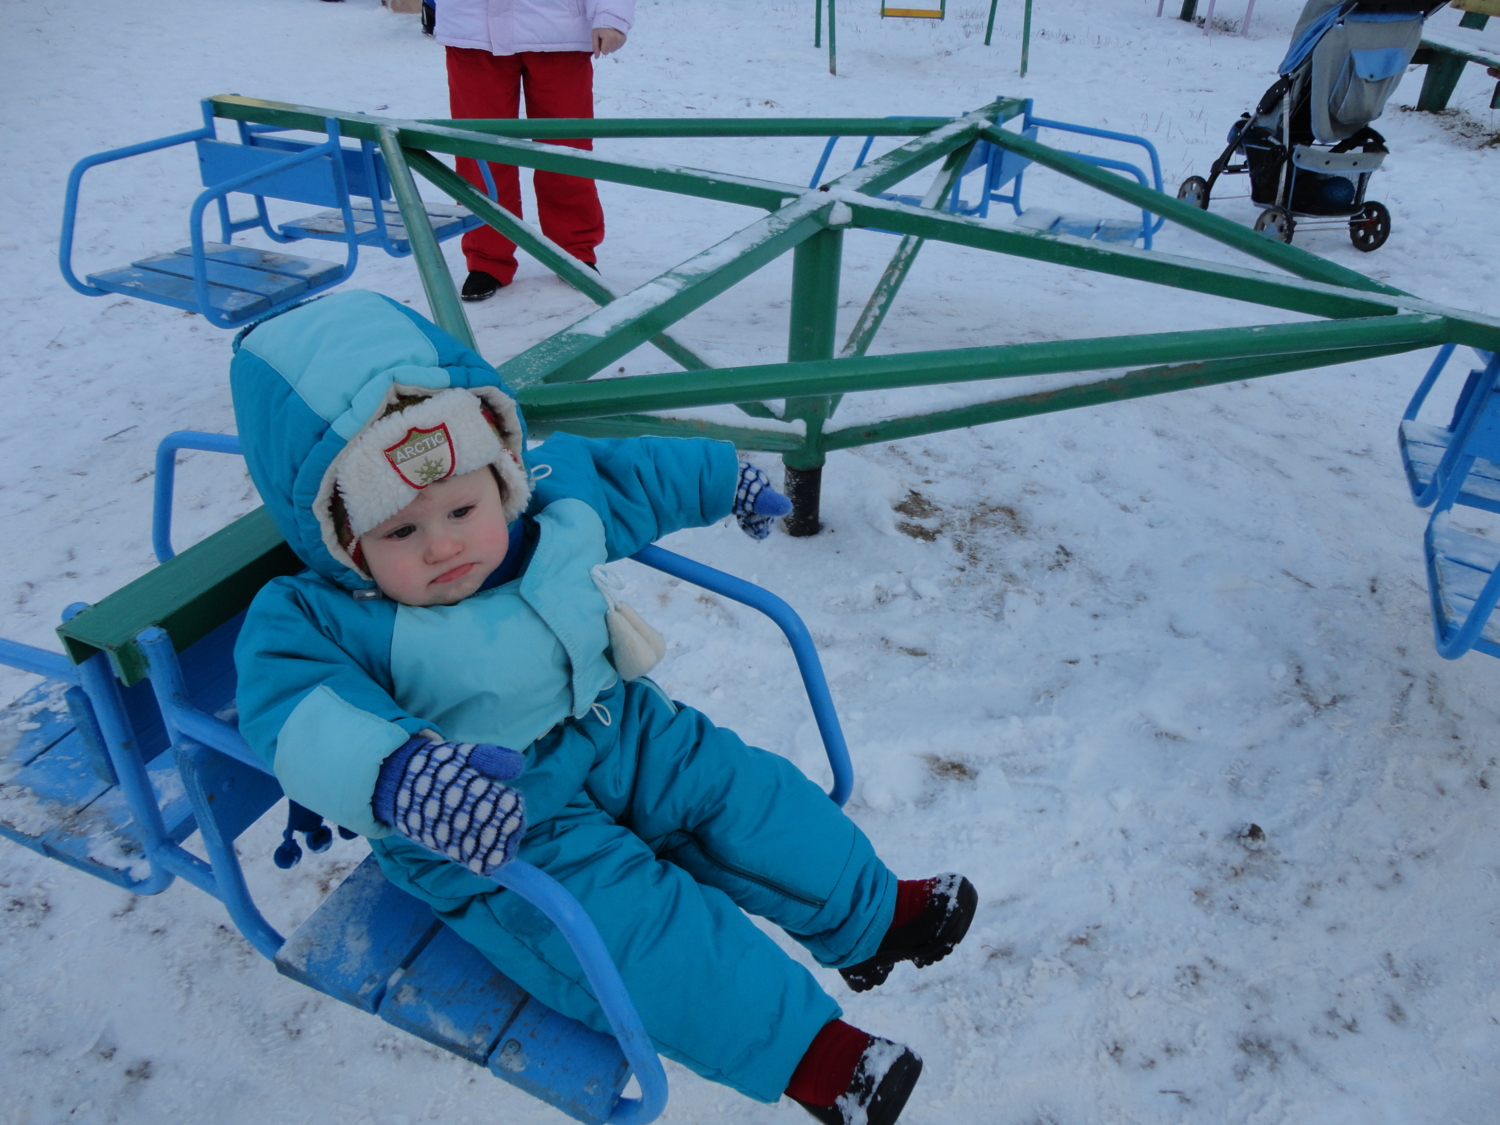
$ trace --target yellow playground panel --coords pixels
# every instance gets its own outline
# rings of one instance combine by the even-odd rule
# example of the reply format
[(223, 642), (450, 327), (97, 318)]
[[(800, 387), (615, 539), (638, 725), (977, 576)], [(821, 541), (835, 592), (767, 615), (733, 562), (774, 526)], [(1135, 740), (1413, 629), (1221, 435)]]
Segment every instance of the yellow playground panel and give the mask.
[(881, 17), (923, 18), (939, 20), (943, 19), (945, 14), (946, 0), (940, 0), (936, 8), (930, 6), (918, 7), (906, 6), (887, 3), (882, 0), (881, 9)]

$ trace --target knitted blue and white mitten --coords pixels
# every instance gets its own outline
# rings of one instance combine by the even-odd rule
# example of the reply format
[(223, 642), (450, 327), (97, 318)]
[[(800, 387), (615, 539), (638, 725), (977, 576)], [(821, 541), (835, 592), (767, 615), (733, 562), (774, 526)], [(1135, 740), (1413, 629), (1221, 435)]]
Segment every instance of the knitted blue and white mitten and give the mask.
[(526, 826), (523, 794), (501, 783), (519, 776), (525, 761), (519, 752), (495, 745), (433, 741), (417, 735), (383, 761), (371, 805), (377, 819), (416, 842), (455, 861), (484, 877), (514, 858)]
[(739, 463), (739, 477), (732, 511), (743, 531), (754, 539), (763, 541), (770, 533), (772, 521), (793, 511), (791, 501), (772, 487), (770, 480), (763, 471), (741, 459)]

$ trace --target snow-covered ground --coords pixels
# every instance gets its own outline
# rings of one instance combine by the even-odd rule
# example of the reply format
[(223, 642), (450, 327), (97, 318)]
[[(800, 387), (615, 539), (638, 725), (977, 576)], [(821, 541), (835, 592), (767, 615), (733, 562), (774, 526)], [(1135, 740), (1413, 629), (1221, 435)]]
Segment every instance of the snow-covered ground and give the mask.
[[(1425, 516), (1408, 502), (1394, 427), (1428, 357), (1418, 354), (869, 447), (829, 458), (821, 536), (753, 543), (728, 526), (679, 535), (670, 546), (770, 586), (802, 609), (820, 643), (860, 774), (850, 810), (901, 876), (961, 869), (981, 890), (970, 939), (944, 963), (857, 997), (821, 972), (853, 1023), (913, 1045), (928, 1065), (903, 1122), (1050, 1125), (1179, 1122), (1483, 1125), (1500, 1117), (1498, 665), (1480, 655), (1447, 664), (1433, 652), (1419, 545)], [(186, 314), (131, 300), (80, 298), (61, 282), (54, 261), (66, 170), (85, 153), (194, 127), (197, 97), (223, 92), (416, 118), (447, 113), (441, 49), (373, 0), (155, 0), (150, 4), (10, 0), (0, 43), (4, 177), (0, 535), (7, 546), (0, 634), (43, 646), (66, 603), (96, 599), (148, 568), (151, 449), (170, 429), (233, 429), (226, 379), (230, 335)], [(564, 1118), (473, 1067), (280, 977), (237, 936), (216, 902), (185, 886), (139, 900), (9, 843), (0, 843), (0, 1118), (7, 1122), (558, 1122)], [(1007, 1), (986, 49), (983, 0), (955, 0), (943, 25), (878, 20), (874, 2), (840, 5), (838, 78), (811, 44), (812, 0), (642, 0), (629, 45), (598, 67), (598, 112), (605, 117), (955, 113), (1007, 93), (1033, 96), (1042, 115), (1141, 133), (1160, 147), (1170, 188), (1216, 156), (1226, 128), (1274, 79), (1300, 0), (1260, 0), (1249, 38), (1155, 17), (1154, 0), (1037, 0), (1028, 78), (1017, 78), (1022, 4)], [(1437, 302), (1497, 314), (1493, 83), (1471, 66), (1446, 116), (1415, 114), (1416, 70), (1379, 123), (1393, 153), (1372, 187), (1396, 217), (1387, 247), (1363, 256), (1337, 231), (1300, 234), (1297, 244)], [(928, 244), (875, 351), (1289, 321), (1292, 315)], [(768, 625), (740, 609), (635, 571), (630, 595), (672, 645), (661, 677), (674, 694), (824, 776), (789, 658)], [(182, 152), (94, 173), (76, 252), (83, 267), (110, 266), (183, 243), (192, 157)], [(752, 220), (745, 210), (603, 185), (609, 230), (600, 265), (617, 284), (635, 286)], [(685, 321), (678, 334), (722, 362), (774, 361), (785, 345), (789, 264), (781, 261)], [(578, 318), (592, 305), (528, 261), (514, 287), (471, 311), (483, 352), (498, 362)], [(275, 826), (263, 824), (241, 842), (250, 875), (274, 924), (292, 927), (364, 853), (346, 843), (286, 874), (269, 864)], [(819, 141), (604, 142), (600, 149), (805, 183)], [(257, 503), (235, 461), (205, 454), (184, 459), (178, 543), (201, 536)], [(795, 1105), (758, 1106), (673, 1066), (667, 1123), (806, 1121)], [(869, 232), (846, 240), (844, 321), (851, 325), (895, 241)], [(974, 399), (972, 387), (846, 399), (843, 417), (878, 416)], [(356, 281), (425, 308), (413, 265), (367, 254)], [(1028, 201), (1122, 211), (1036, 173)], [(1232, 262), (1224, 249), (1169, 228), (1158, 248)], [(1249, 223), (1249, 201), (1225, 199), (1214, 210)], [(0, 697), (13, 698), (35, 681), (6, 672)], [(623, 362), (633, 373), (663, 362), (645, 350)]]

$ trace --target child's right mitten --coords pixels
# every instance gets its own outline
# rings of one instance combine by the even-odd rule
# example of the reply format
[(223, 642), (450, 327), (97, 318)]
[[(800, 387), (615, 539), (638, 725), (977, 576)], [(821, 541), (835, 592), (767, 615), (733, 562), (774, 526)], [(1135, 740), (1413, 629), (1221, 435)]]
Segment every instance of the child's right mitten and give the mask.
[(504, 784), (521, 773), (525, 761), (519, 752), (490, 744), (438, 742), (417, 735), (388, 757), (381, 766), (371, 804), (376, 818), (414, 841), (461, 864), (485, 877), (514, 858), (526, 826), (523, 794)]
[(755, 540), (762, 540), (769, 536), (773, 520), (791, 513), (793, 506), (790, 500), (772, 487), (770, 479), (763, 471), (743, 460), (739, 461), (739, 474), (732, 512), (743, 531)]

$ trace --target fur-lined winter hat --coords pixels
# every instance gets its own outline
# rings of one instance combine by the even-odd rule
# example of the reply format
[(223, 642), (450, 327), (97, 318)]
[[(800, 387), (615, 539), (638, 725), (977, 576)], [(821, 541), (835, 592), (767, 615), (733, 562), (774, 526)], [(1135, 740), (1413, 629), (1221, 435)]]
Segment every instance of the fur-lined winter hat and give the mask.
[(489, 466), (497, 478), (507, 524), (518, 518), (529, 501), (531, 485), (520, 456), (524, 451), (521, 426), (514, 401), (497, 387), (431, 389), (394, 383), (388, 390), (385, 406), (348, 443), (328, 468), (315, 503), (325, 545), (334, 558), (367, 573), (357, 539), (399, 512), (430, 485)]
[(236, 338), (229, 376), (246, 467), (278, 528), (301, 560), (327, 580), (354, 591), (370, 587), (370, 576), (357, 557), (359, 537), (397, 513), (434, 483), (490, 465), (500, 488), (506, 520), (513, 521), (526, 509), (531, 491), (524, 465), (527, 432), (515, 398), (484, 356), (402, 303), (366, 290), (346, 290), (316, 298), (255, 323)]

